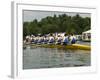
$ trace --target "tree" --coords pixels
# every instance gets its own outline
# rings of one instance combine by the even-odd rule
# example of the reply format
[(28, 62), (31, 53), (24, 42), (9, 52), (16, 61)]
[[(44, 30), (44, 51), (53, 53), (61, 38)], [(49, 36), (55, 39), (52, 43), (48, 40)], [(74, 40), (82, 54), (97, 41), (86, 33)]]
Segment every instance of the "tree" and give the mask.
[(48, 16), (40, 20), (41, 21), (36, 20), (36, 19), (30, 22), (24, 22), (23, 25), (23, 36), (30, 35), (32, 34), (37, 35), (38, 33), (43, 34), (53, 33), (58, 32), (65, 32), (70, 34), (71, 33), (80, 34), (84, 31), (89, 30), (91, 25), (91, 18), (88, 17), (84, 18), (82, 17), (78, 14), (74, 16), (69, 16), (65, 14), (58, 15), (58, 17), (55, 13), (53, 17), (52, 16)]

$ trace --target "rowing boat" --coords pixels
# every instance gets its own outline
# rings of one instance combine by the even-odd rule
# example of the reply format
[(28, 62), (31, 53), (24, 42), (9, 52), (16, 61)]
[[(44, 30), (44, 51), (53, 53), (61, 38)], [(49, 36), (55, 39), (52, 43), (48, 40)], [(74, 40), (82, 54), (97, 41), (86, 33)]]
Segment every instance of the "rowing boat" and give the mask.
[(41, 44), (39, 45), (35, 44), (31, 44), (31, 47), (35, 47), (33, 46), (39, 47), (52, 48), (67, 49), (73, 49), (86, 50), (91, 50), (91, 47), (87, 45), (76, 44), (66, 45), (61, 45), (49, 44)]

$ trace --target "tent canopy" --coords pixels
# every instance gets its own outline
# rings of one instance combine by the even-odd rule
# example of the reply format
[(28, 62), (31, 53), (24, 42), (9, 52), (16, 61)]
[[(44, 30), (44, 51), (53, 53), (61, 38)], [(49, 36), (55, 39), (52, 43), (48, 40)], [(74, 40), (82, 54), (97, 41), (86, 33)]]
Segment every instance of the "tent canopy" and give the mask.
[(89, 31), (82, 32), (85, 33), (91, 33), (91, 30), (87, 30)]

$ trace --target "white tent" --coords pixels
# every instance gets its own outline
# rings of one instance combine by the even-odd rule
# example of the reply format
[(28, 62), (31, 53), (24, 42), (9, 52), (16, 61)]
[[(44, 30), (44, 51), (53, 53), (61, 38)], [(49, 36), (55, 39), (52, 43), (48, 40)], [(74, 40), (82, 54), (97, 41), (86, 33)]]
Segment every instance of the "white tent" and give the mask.
[(89, 30), (82, 33), (82, 40), (85, 41), (91, 41), (91, 30)]
[(89, 30), (84, 32), (81, 34), (87, 33), (91, 33), (91, 30)]

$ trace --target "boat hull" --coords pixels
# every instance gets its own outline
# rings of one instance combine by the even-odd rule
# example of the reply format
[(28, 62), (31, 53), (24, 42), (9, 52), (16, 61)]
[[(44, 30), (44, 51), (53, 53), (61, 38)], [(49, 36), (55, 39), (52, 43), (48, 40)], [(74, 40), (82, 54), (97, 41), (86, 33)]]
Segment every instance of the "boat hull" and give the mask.
[(66, 45), (61, 45), (49, 44), (44, 44), (40, 45), (32, 44), (31, 47), (35, 47), (33, 46), (39, 47), (52, 48), (67, 49), (72, 49), (77, 50), (75, 49), (84, 50), (91, 50), (91, 47), (87, 45), (76, 44)]

